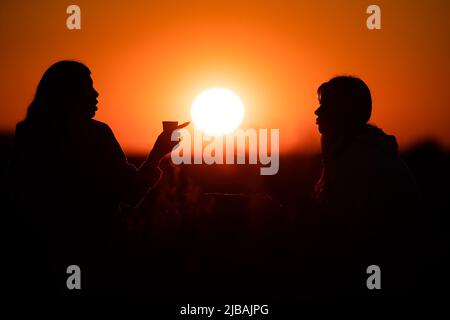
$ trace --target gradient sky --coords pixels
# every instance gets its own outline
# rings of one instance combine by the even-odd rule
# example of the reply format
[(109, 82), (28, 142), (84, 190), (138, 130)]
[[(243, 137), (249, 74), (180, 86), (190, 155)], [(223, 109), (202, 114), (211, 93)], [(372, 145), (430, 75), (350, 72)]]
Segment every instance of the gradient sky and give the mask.
[[(42, 73), (54, 62), (64, 59), (74, 59), (85, 63), (91, 69), (95, 87), (100, 93), (97, 119), (108, 123), (127, 152), (148, 151), (161, 128), (161, 120), (189, 120), (191, 103), (197, 94), (210, 87), (226, 87), (239, 95), (246, 106), (246, 116), (241, 128), (280, 128), (281, 151), (302, 151), (317, 147), (319, 136), (316, 129), (314, 111), (317, 106), (316, 88), (323, 82), (336, 75), (349, 74), (361, 77), (372, 90), (374, 109), (372, 121), (389, 133), (396, 135), (401, 145), (406, 146), (418, 140), (431, 137), (450, 147), (450, 49), (450, 2), (446, 1), (266, 1), (198, 1), (194, 0), (184, 1), (92, 1), (42, 1), (2, 0), (0, 6), (0, 38), (2, 45), (0, 56), (0, 131), (13, 131), (16, 123), (23, 118)], [(366, 9), (371, 3), (381, 6), (382, 30), (368, 30), (366, 26)], [(82, 30), (66, 29), (66, 7), (75, 3), (81, 7)]]

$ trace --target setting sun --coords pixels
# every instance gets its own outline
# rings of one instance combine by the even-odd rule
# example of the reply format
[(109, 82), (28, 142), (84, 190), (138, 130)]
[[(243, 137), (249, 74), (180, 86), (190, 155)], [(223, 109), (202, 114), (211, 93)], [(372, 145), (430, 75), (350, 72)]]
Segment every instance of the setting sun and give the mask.
[(244, 117), (244, 106), (240, 98), (230, 90), (222, 88), (213, 88), (204, 91), (198, 95), (192, 103), (191, 114), (192, 119), (196, 128), (201, 131), (210, 136), (221, 136), (231, 133), (238, 128)]

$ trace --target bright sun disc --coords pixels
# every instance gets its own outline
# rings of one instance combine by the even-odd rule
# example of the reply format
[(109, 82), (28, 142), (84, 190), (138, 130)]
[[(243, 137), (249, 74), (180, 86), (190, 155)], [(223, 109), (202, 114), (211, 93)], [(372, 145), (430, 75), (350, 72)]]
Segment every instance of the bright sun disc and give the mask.
[(231, 133), (237, 129), (242, 121), (244, 116), (244, 107), (242, 102), (236, 94), (229, 90), (222, 88), (213, 88), (204, 91), (197, 96), (192, 103), (191, 112), (191, 116), (195, 126), (199, 130), (210, 136), (221, 136)]

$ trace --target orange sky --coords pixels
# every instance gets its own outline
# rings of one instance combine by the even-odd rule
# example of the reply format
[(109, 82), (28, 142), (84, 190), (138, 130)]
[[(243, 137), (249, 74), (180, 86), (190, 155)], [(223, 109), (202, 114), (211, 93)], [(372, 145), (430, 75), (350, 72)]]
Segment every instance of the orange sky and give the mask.
[[(2, 47), (0, 54), (0, 131), (13, 130), (15, 123), (24, 117), (27, 106), (31, 101), (38, 81), (48, 66), (61, 59), (74, 59), (84, 62), (91, 69), (95, 87), (100, 93), (97, 119), (110, 125), (125, 150), (129, 152), (141, 152), (149, 149), (161, 128), (161, 120), (188, 120), (192, 101), (197, 94), (209, 87), (226, 87), (237, 93), (246, 105), (246, 116), (241, 128), (280, 128), (281, 151), (308, 150), (317, 145), (319, 137), (315, 127), (316, 89), (321, 83), (338, 74), (359, 75), (372, 89), (374, 105), (373, 122), (396, 136), (404, 146), (424, 137), (435, 137), (450, 148), (450, 88), (450, 36), (450, 3), (446, 1), (243, 1), (152, 1), (148, 0), (108, 1), (79, 0), (75, 1), (1, 1), (0, 5), (0, 36)], [(371, 31), (366, 28), (366, 7), (374, 2), (381, 7), (382, 29)], [(75, 3), (81, 7), (82, 29), (70, 31), (66, 27), (66, 7)]]

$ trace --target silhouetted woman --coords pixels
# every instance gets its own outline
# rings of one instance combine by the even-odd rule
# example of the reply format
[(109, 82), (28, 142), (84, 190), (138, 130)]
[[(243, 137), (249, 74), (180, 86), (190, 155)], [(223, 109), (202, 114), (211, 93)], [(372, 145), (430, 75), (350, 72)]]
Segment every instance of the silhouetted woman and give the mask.
[[(24, 294), (29, 290), (39, 292), (70, 294), (108, 294), (118, 287), (122, 248), (124, 244), (124, 230), (119, 211), (120, 202), (136, 206), (149, 188), (159, 181), (161, 173), (158, 167), (159, 160), (177, 144), (170, 140), (170, 132), (163, 132), (158, 138), (147, 159), (139, 169), (128, 163), (124, 153), (111, 130), (106, 124), (92, 119), (97, 109), (97, 92), (94, 88), (89, 69), (81, 63), (73, 61), (60, 61), (51, 66), (44, 74), (38, 85), (34, 99), (30, 105), (25, 119), (17, 125), (15, 139), (15, 154), (13, 163), (14, 193), (14, 210), (21, 220), (23, 255), (30, 271), (23, 274)], [(78, 293), (69, 292), (66, 286), (66, 270), (69, 265), (79, 265), (82, 275), (82, 288)]]
[(318, 88), (319, 107), (316, 111), (318, 128), (322, 136), (323, 172), (317, 187), (317, 202), (322, 230), (321, 239), (323, 246), (318, 254), (326, 269), (321, 277), (323, 281), (323, 286), (339, 295), (352, 294), (359, 295), (368, 293), (366, 268), (373, 264), (380, 266), (383, 276), (383, 294), (398, 294), (409, 291), (409, 280), (412, 284), (415, 279), (408, 279), (408, 271), (414, 268), (410, 263), (411, 253), (416, 249), (411, 241), (412, 237), (416, 237), (414, 229), (420, 204), (419, 194), (415, 181), (408, 168), (399, 156), (397, 143), (394, 136), (385, 134), (382, 130), (368, 123), (372, 110), (372, 100), (370, 90), (362, 80), (352, 76), (338, 76), (324, 83)]

